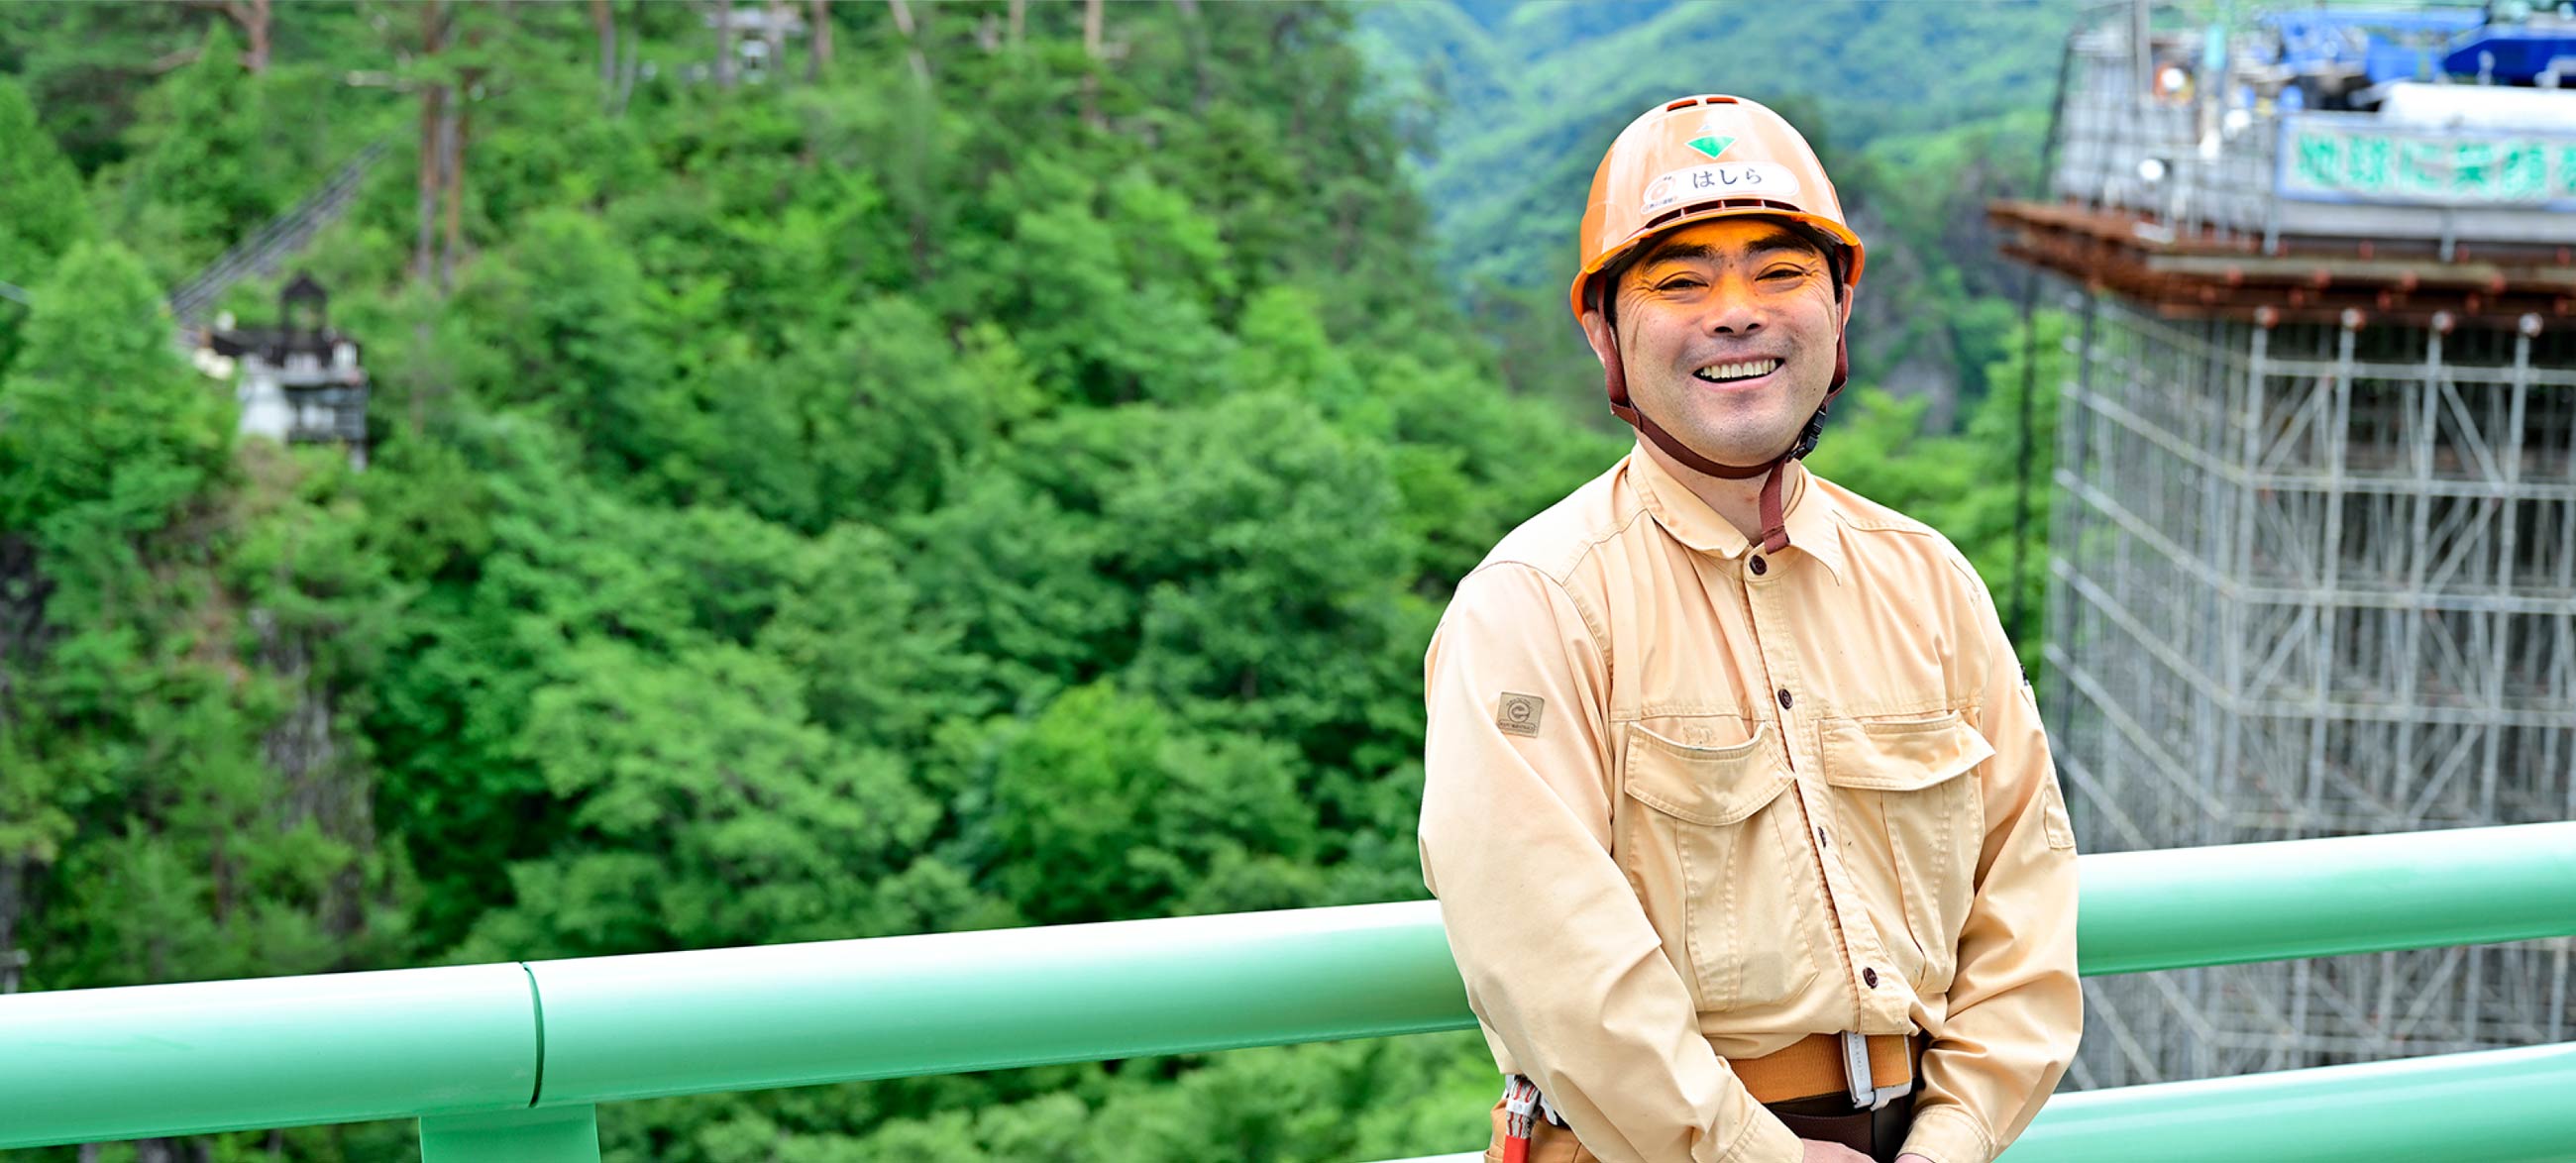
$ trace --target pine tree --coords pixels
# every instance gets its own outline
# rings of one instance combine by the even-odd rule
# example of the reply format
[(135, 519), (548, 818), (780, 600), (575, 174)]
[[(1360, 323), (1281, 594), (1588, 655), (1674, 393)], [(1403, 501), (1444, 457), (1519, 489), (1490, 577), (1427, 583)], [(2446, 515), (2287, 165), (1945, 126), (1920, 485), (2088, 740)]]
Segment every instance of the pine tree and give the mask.
[[(7, 78), (0, 78), (0, 281), (23, 290), (44, 281), (64, 249), (92, 233), (78, 174), (37, 121), (34, 106), (23, 90)], [(24, 304), (0, 300), (0, 373), (6, 370), (14, 357), (26, 312)]]

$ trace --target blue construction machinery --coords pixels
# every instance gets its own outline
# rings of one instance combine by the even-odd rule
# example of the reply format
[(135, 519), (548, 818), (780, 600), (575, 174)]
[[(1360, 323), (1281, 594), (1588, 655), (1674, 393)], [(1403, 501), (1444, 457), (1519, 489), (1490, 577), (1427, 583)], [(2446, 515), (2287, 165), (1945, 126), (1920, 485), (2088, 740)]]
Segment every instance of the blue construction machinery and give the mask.
[(2443, 63), (2449, 74), (2493, 84), (2558, 87), (2576, 78), (2576, 5), (2564, 1), (2541, 6), (2524, 0), (2489, 2), (2480, 26), (2455, 40)]
[(2396, 10), (2298, 8), (2267, 13), (2257, 22), (2277, 46), (2277, 55), (2268, 62), (2297, 80), (2296, 88), (2307, 105), (2333, 107), (2374, 104), (2371, 94), (2380, 86), (2398, 82), (2456, 80), (2495, 85), (2557, 87), (2576, 83), (2576, 0), (2492, 0), (2482, 6)]
[(2455, 39), (2484, 25), (2488, 16), (2475, 8), (2406, 10), (2350, 10), (2298, 9), (2266, 13), (2258, 23), (2279, 41), (2277, 64), (2298, 75), (2348, 78), (2358, 82), (2356, 87), (2408, 80), (2433, 80), (2446, 69), (2446, 55)]

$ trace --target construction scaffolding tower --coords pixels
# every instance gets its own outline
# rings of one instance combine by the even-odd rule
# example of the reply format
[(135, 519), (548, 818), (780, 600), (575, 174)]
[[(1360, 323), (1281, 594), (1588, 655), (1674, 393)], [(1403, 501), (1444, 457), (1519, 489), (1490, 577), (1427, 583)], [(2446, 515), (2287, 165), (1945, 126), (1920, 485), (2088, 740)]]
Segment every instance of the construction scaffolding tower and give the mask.
[[(2563, 127), (2410, 121), (2377, 111), (2290, 110), (2297, 82), (2237, 35), (2138, 36), (2143, 21), (2071, 38), (2051, 199), (1992, 206), (2010, 254), (2064, 279), (2081, 321), (2074, 380), (2062, 387), (2050, 557), (2048, 727), (2086, 848), (2119, 851), (2576, 818), (2576, 241), (2576, 118)], [(2074, 1084), (2109, 1086), (2568, 1040), (2571, 943), (2566, 940), (2089, 979), (2087, 1032)], [(2453, 110), (2485, 100), (2464, 83), (2430, 97)]]

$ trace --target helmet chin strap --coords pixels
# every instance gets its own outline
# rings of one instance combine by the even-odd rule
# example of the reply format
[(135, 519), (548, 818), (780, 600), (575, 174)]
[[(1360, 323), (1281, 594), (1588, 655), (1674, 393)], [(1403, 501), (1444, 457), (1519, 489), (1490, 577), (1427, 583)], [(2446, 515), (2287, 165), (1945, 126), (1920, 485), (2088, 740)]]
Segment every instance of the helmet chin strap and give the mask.
[(1638, 409), (1629, 398), (1615, 324), (1605, 295), (1604, 326), (1609, 335), (1609, 353), (1604, 362), (1607, 393), (1611, 411), (1676, 460), (1695, 471), (1717, 477), (1740, 480), (1767, 474), (1759, 495), (1759, 514), (1762, 525), (1760, 544), (1765, 552), (1775, 553), (1789, 545), (1782, 496), (1784, 470), (1788, 463), (1808, 455), (1819, 440), (1825, 415), (1848, 379), (1847, 338), (1838, 327), (1834, 372), (1826, 396), (1796, 438), (1779, 454), (1758, 466), (1725, 465), (1705, 457)]

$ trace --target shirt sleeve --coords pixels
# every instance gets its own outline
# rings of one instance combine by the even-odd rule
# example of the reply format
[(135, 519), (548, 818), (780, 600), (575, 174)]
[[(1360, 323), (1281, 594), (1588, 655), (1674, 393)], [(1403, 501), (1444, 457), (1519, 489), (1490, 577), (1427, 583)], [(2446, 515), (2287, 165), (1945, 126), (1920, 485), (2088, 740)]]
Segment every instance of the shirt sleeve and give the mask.
[(1940, 1163), (1991, 1163), (2034, 1119), (2072, 1060), (2081, 1031), (2082, 1003), (2076, 956), (2077, 863), (2075, 843), (2035, 702), (1981, 582), (1968, 574), (1977, 596), (1975, 614), (1989, 661), (1979, 726), (1996, 752), (1981, 774), (1986, 826), (1970, 911), (1959, 939), (1956, 971), (1941, 1029), (1926, 1050), (1913, 1124), (1904, 1149)]
[(1611, 738), (1607, 710), (1609, 659), (1595, 628), (1561, 585), (1529, 566), (1506, 563), (1485, 566), (1462, 581), (1427, 654), (1426, 782), (1419, 838), (1426, 883), (1435, 896), (1470, 1001), (1505, 1067), (1533, 1078), (1589, 1150), (1606, 1162), (1797, 1163), (1803, 1149), (1788, 1128), (1755, 1101), (1699, 1032), (1695, 1003), (1611, 853)]

